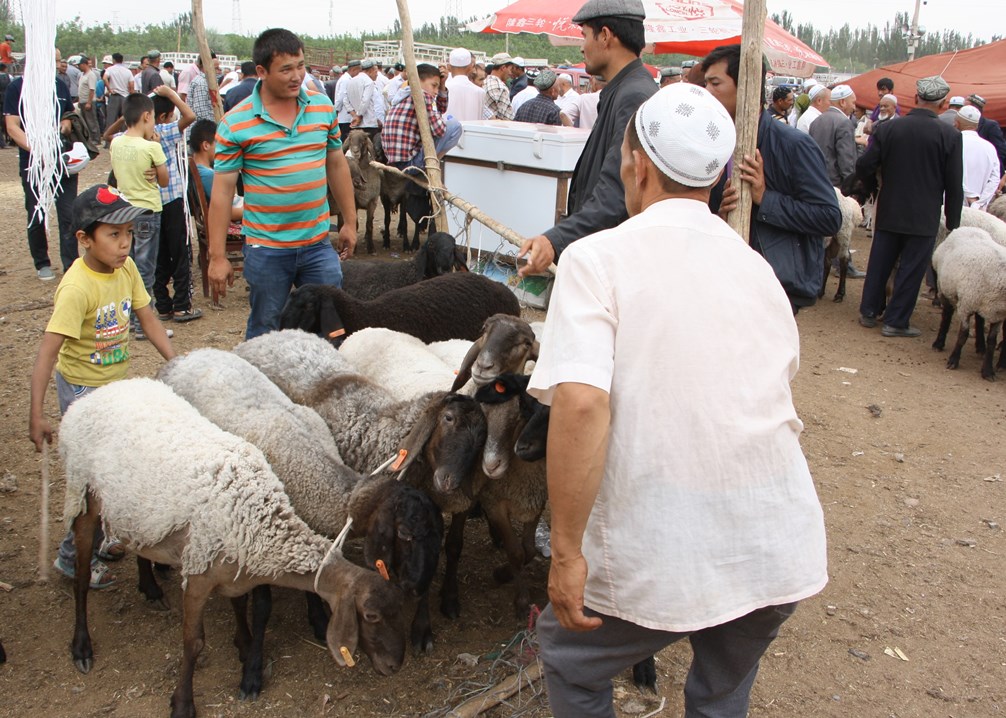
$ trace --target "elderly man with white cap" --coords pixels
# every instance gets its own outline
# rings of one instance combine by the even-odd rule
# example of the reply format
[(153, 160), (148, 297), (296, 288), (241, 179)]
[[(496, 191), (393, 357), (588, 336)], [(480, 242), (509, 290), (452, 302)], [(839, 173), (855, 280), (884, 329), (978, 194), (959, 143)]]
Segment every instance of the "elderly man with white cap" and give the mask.
[(571, 177), (567, 206), (568, 214), (556, 226), (524, 241), (518, 255), (528, 257), (528, 263), (520, 269), (521, 276), (544, 271), (571, 243), (588, 234), (615, 226), (627, 217), (622, 201), (624, 191), (619, 174), (620, 156), (618, 150), (627, 121), (640, 104), (653, 95), (658, 88), (639, 58), (645, 43), (644, 20), (646, 12), (641, 0), (588, 0), (573, 18), (573, 23), (580, 25), (584, 40), (583, 51), (586, 73), (599, 76), (607, 82), (600, 95), (597, 118)]
[(809, 133), (821, 149), (824, 156), (829, 179), (834, 187), (842, 187), (844, 182), (855, 173), (855, 163), (858, 155), (855, 140), (855, 127), (849, 117), (855, 108), (856, 95), (848, 85), (841, 84), (832, 88), (830, 95), (830, 107), (809, 126)]
[[(370, 57), (361, 61), (360, 72), (347, 83), (343, 107), (350, 117), (350, 130), (359, 129), (365, 131), (371, 139), (377, 141), (375, 136), (379, 133), (386, 114), (383, 97), (376, 83), (378, 69), (376, 61)], [(380, 146), (375, 144), (375, 151)]]
[(574, 82), (572, 76), (568, 73), (563, 72), (558, 75), (557, 83), (558, 89), (558, 95), (556, 99), (556, 103), (559, 107), (562, 114), (569, 119), (569, 124), (574, 127), (579, 126), (578, 122), (580, 113), (580, 95), (574, 88)]
[(472, 83), (469, 74), (475, 63), (471, 52), (465, 48), (454, 48), (449, 55), (449, 70), (450, 74), (445, 83), (448, 94), (447, 113), (460, 121), (472, 121), (486, 119), (485, 90)]
[(964, 201), (966, 205), (979, 209), (985, 209), (993, 198), (998, 187), (1000, 178), (1000, 162), (994, 145), (978, 135), (977, 130), (981, 114), (974, 106), (965, 106), (958, 111), (954, 126), (962, 133)]
[(807, 92), (810, 104), (804, 112), (800, 116), (796, 124), (796, 128), (804, 133), (809, 134), (811, 124), (822, 115), (830, 106), (830, 97), (831, 91), (825, 86), (821, 84), (814, 84)]
[[(702, 87), (678, 83), (660, 90), (634, 113), (623, 135), (620, 169), (629, 219), (616, 227), (581, 239), (563, 252), (541, 343), (542, 350), (527, 391), (551, 407), (548, 452), (548, 488), (552, 519), (549, 603), (537, 624), (551, 709), (556, 718), (611, 718), (613, 676), (678, 640), (689, 639), (694, 657), (684, 688), (686, 716), (744, 718), (759, 661), (798, 602), (819, 592), (827, 582), (825, 533), (822, 510), (798, 439), (802, 428), (789, 387), (799, 362), (799, 333), (787, 297), (769, 265), (707, 207), (710, 191), (730, 159), (735, 143), (735, 127), (726, 109)], [(708, 334), (710, 320), (718, 329), (700, 357), (684, 349)]]
[(939, 115), (940, 120), (950, 125), (954, 125), (957, 113), (965, 104), (965, 97), (958, 95), (950, 97), (948, 104), (948, 109)]

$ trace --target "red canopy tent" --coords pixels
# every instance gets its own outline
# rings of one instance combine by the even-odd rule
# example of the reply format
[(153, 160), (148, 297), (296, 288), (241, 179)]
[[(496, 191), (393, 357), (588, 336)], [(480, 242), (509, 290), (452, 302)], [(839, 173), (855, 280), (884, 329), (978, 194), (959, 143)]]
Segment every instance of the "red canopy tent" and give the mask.
[(1001, 125), (1006, 125), (1006, 74), (1003, 70), (1006, 65), (1006, 39), (967, 50), (923, 57), (918, 60), (885, 66), (858, 76), (847, 81), (857, 95), (857, 105), (872, 109), (877, 103), (876, 81), (885, 76), (894, 81), (896, 95), (902, 110), (914, 107), (915, 84), (919, 78), (941, 74), (951, 87), (951, 95), (967, 96), (976, 92), (988, 101), (983, 115), (996, 121)]

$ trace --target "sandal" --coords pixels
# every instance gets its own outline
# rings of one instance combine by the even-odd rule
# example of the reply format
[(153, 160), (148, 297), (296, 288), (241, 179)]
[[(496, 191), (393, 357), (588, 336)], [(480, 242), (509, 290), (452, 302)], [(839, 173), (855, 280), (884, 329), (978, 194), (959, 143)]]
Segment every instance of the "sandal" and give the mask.
[(106, 536), (96, 552), (96, 556), (104, 561), (111, 562), (117, 561), (123, 558), (126, 553), (126, 549), (123, 543), (117, 539), (113, 537)]
[[(96, 590), (107, 588), (113, 585), (116, 581), (115, 577), (110, 574), (110, 570), (107, 565), (96, 559), (92, 559), (90, 566), (91, 570), (90, 581), (90, 588)], [(75, 572), (74, 565), (65, 560), (62, 556), (58, 556), (53, 563), (54, 568), (72, 581), (75, 577)]]

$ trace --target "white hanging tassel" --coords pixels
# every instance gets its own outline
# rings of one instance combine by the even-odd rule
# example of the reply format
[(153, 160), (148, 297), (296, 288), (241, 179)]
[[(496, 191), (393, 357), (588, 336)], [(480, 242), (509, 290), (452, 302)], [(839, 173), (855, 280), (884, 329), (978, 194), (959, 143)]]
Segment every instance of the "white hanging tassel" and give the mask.
[(35, 0), (23, 4), (22, 11), (25, 30), (25, 43), (26, 63), (20, 105), (22, 122), (31, 151), (28, 173), (28, 182), (38, 200), (36, 214), (39, 222), (43, 221), (46, 211), (54, 202), (65, 167), (62, 156), (62, 146), (59, 134), (60, 114), (54, 79), (56, 72), (55, 56), (56, 18), (55, 0)]

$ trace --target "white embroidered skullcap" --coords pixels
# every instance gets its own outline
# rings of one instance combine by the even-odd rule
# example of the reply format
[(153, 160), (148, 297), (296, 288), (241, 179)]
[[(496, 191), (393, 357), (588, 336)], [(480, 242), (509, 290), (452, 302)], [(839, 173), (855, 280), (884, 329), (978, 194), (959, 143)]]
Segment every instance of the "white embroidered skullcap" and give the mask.
[(979, 124), (981, 117), (981, 113), (975, 106), (965, 106), (956, 111), (960, 118), (972, 124)]
[(573, 85), (573, 80), (571, 75), (567, 73), (561, 73), (557, 76), (559, 80), (564, 80), (569, 83)]
[(817, 84), (808, 89), (808, 95), (811, 100), (812, 101), (828, 88), (821, 84)]
[(733, 121), (721, 103), (702, 87), (684, 83), (676, 83), (663, 88), (641, 105), (635, 116), (635, 131), (646, 154), (659, 170), (678, 183), (692, 187), (705, 187), (713, 184), (733, 153), (736, 137)]
[(898, 100), (896, 96), (892, 94), (885, 94), (881, 99), (881, 101), (888, 101), (894, 103), (897, 107), (898, 103)]
[(840, 84), (831, 89), (831, 100), (836, 101), (851, 97), (854, 93), (850, 86), (844, 84)]
[(449, 55), (449, 64), (453, 67), (466, 67), (472, 63), (472, 55), (470, 51), (465, 48), (454, 48)]

